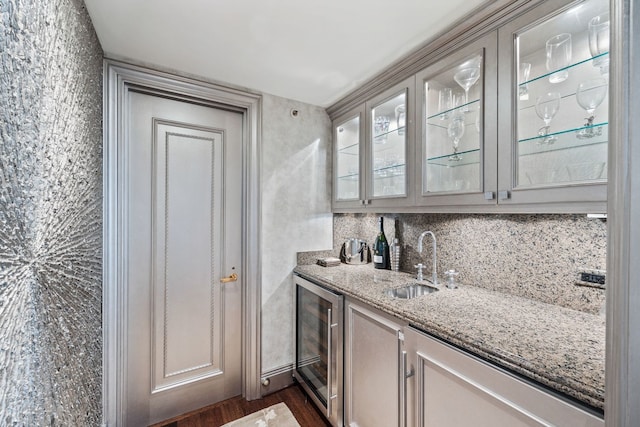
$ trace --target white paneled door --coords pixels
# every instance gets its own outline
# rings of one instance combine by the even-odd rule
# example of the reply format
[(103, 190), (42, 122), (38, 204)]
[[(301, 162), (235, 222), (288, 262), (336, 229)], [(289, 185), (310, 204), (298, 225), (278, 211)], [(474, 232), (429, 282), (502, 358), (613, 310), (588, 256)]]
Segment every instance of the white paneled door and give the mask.
[(243, 117), (240, 113), (144, 93), (129, 92), (127, 119), (128, 151), (125, 155), (127, 210), (125, 214), (126, 304), (127, 321), (125, 366), (125, 419), (128, 426), (148, 425), (241, 393), (241, 265), (242, 141)]

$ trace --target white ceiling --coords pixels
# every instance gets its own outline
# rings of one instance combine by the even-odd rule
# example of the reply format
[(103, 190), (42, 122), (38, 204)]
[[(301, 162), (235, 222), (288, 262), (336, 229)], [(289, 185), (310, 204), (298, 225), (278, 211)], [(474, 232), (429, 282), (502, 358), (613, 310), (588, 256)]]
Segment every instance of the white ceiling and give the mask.
[(454, 22), (488, 0), (195, 0), (84, 0), (105, 53), (191, 74), (325, 107), (330, 105), (404, 55), (441, 32)]

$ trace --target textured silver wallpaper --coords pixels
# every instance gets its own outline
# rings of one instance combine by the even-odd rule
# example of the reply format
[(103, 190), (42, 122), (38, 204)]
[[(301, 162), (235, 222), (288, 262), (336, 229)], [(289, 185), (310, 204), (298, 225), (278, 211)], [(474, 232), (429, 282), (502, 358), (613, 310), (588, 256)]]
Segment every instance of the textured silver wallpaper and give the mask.
[(95, 426), (101, 423), (101, 379), (102, 345), (101, 333), (102, 195), (102, 52), (82, 0), (0, 0), (0, 388), (0, 425), (38, 425)]

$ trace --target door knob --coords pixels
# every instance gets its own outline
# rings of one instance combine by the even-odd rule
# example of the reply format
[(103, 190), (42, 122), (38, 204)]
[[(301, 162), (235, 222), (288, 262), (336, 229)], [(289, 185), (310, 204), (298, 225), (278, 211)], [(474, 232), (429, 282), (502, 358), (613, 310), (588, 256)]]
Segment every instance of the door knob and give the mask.
[(220, 281), (222, 283), (234, 282), (237, 281), (238, 277), (236, 273), (235, 272), (230, 275), (231, 276), (221, 278)]

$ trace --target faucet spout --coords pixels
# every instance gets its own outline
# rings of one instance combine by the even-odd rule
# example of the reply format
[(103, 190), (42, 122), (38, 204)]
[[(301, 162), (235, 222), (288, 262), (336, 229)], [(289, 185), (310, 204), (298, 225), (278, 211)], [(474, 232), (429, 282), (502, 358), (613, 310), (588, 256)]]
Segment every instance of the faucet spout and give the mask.
[(432, 271), (432, 282), (435, 286), (439, 284), (437, 276), (437, 244), (435, 234), (431, 231), (424, 231), (419, 237), (418, 242), (418, 246), (417, 248), (419, 253), (422, 253), (423, 249), (423, 240), (426, 235), (430, 235), (432, 239), (433, 264)]

